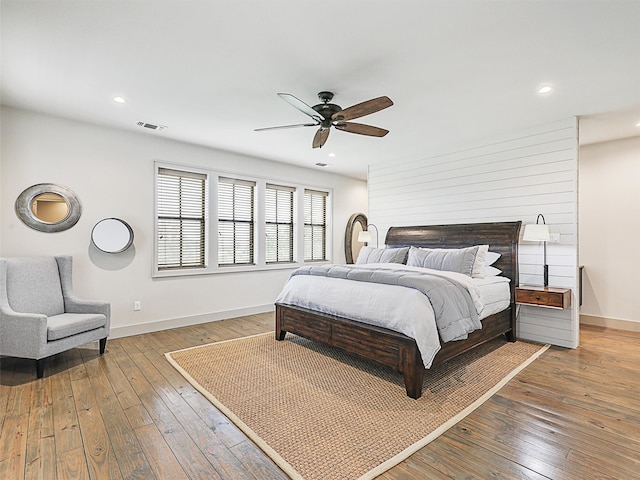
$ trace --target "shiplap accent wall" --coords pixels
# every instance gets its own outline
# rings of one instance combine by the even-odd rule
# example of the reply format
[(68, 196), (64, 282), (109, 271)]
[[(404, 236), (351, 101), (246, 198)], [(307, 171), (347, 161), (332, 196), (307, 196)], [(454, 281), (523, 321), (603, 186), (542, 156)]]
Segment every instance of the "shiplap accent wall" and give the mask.
[[(570, 118), (565, 120), (505, 136), (454, 152), (419, 160), (370, 165), (368, 180), (369, 206), (369, 221), (379, 228), (381, 245), (390, 226), (404, 226), (511, 221), (522, 220), (523, 224), (535, 223), (538, 213), (543, 214), (552, 234), (560, 233), (560, 242), (546, 244), (550, 286), (572, 288), (572, 308), (559, 310), (521, 305), (518, 317), (518, 337), (573, 348), (578, 346), (579, 317), (576, 290), (577, 283), (578, 153), (577, 118)], [(542, 285), (543, 244), (520, 241), (519, 249), (520, 284)]]

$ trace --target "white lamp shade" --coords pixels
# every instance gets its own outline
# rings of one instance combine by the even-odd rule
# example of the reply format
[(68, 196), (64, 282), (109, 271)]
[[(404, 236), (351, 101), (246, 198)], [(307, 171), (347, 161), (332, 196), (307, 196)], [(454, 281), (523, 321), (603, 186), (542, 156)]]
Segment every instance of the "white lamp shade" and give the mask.
[(358, 237), (358, 242), (365, 243), (370, 243), (372, 239), (372, 234), (368, 231), (360, 231)]
[(550, 240), (550, 235), (548, 226), (545, 224), (527, 224), (524, 231), (523, 238), (524, 241), (545, 241), (545, 242)]

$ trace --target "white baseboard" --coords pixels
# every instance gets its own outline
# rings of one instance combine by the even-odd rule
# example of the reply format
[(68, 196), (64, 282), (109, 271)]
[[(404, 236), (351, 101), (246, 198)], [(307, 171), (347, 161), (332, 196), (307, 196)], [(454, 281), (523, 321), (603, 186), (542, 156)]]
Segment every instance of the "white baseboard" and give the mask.
[(109, 337), (111, 339), (124, 337), (175, 328), (239, 317), (275, 311), (274, 304), (268, 304), (244, 308), (185, 317), (175, 318), (118, 327), (111, 327)]
[(580, 324), (599, 326), (609, 328), (629, 331), (640, 332), (640, 322), (630, 320), (626, 320), (603, 317), (581, 314), (580, 317)]

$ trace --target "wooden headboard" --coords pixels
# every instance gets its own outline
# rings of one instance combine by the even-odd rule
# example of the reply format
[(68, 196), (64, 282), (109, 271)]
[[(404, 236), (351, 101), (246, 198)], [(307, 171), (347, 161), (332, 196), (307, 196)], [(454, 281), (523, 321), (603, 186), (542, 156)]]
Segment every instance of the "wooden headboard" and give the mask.
[(518, 285), (518, 246), (519, 234), (522, 221), (508, 222), (439, 225), (400, 227), (392, 227), (388, 230), (385, 243), (389, 248), (409, 246), (435, 248), (460, 248), (484, 244), (488, 244), (490, 250), (501, 254), (501, 256), (493, 266), (503, 271), (502, 275), (510, 278), (511, 300), (513, 304), (515, 300), (515, 289)]

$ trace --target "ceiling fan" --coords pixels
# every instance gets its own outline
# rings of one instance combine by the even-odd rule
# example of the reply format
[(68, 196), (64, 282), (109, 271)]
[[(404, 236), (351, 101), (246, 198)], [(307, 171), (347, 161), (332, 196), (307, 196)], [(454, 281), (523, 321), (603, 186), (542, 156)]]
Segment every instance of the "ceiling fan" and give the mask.
[(318, 93), (318, 97), (322, 103), (312, 106), (287, 93), (278, 93), (277, 95), (294, 107), (310, 117), (314, 123), (308, 123), (260, 128), (253, 130), (257, 131), (314, 126), (319, 126), (312, 143), (313, 148), (320, 148), (326, 143), (332, 126), (339, 130), (351, 133), (379, 137), (385, 136), (389, 131), (382, 128), (348, 121), (391, 107), (394, 103), (386, 96), (378, 97), (343, 109), (339, 106), (330, 102), (334, 96), (333, 92), (323, 91)]

